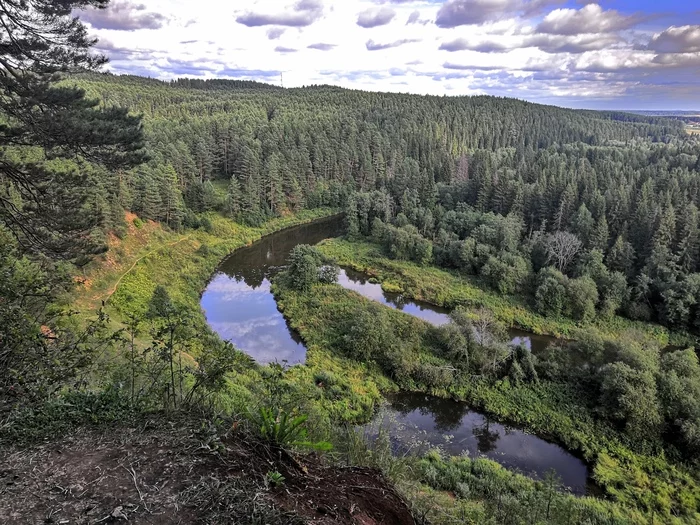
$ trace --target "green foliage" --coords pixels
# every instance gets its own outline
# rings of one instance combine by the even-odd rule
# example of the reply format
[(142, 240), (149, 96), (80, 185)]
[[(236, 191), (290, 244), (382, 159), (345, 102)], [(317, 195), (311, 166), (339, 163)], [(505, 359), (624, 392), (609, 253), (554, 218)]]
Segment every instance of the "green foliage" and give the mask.
[[(552, 349), (538, 360), (523, 346), (509, 349), (498, 341), (498, 323), (483, 312), (479, 316), (464, 310), (456, 310), (452, 324), (438, 329), (396, 310), (380, 306), (338, 286), (319, 286), (304, 294), (277, 285), (275, 291), (278, 303), (293, 326), (300, 331), (309, 348), (308, 359), (312, 364), (320, 352), (333, 354), (339, 350), (358, 359), (371, 359), (402, 388), (437, 393), (465, 400), (475, 407), (504, 420), (517, 422), (535, 432), (554, 437), (570, 450), (578, 450), (595, 467), (596, 479), (605, 491), (618, 501), (638, 509), (671, 517), (671, 507), (691, 520), (697, 511), (695, 502), (700, 501), (700, 489), (691, 475), (659, 454), (662, 446), (659, 411), (653, 378), (658, 370), (658, 347), (633, 334), (610, 340), (580, 332), (581, 340)], [(606, 379), (606, 369), (622, 365), (636, 372), (619, 380)], [(359, 341), (369, 357), (349, 353), (355, 346), (348, 343)], [(646, 497), (649, 491), (665, 495), (666, 503), (655, 502)], [(606, 457), (613, 459), (607, 468), (599, 467)], [(637, 378), (650, 378), (652, 383), (639, 383)], [(594, 410), (605, 405), (611, 410)], [(365, 343), (361, 337), (370, 334)]]
[(681, 446), (688, 449), (696, 454), (700, 451), (700, 364), (696, 352), (692, 349), (686, 349), (667, 353), (662, 356), (660, 375), (658, 381), (659, 397), (668, 429), (669, 434), (678, 436)]
[(80, 387), (91, 370), (94, 356), (108, 349), (115, 341), (107, 329), (109, 318), (102, 309), (82, 325), (77, 322), (75, 313), (54, 303), (70, 288), (66, 267), (44, 259), (34, 261), (19, 252), (16, 240), (0, 226), (0, 367), (3, 371), (0, 378), (0, 411), (12, 410), (19, 406), (32, 405), (54, 398), (61, 389), (69, 385)]
[(388, 224), (384, 224), (377, 216), (372, 223), (372, 235), (375, 240), (383, 245), (386, 252), (390, 254), (392, 258), (403, 260), (411, 260), (419, 264), (424, 265), (429, 264), (432, 259), (432, 243), (419, 234), (417, 228), (409, 224), (403, 226), (398, 228)]
[[(447, 512), (459, 510), (461, 500), (478, 504), (488, 516), (492, 516), (495, 523), (512, 524), (531, 523), (554, 524), (583, 523), (648, 524), (647, 519), (641, 514), (625, 507), (591, 497), (578, 498), (563, 492), (560, 484), (554, 476), (548, 475), (542, 481), (535, 481), (505, 469), (497, 463), (484, 459), (452, 458), (443, 460), (439, 453), (431, 452), (417, 463), (421, 481), (433, 489), (452, 492), (456, 495), (458, 502), (446, 505)], [(472, 508), (467, 523), (483, 523), (484, 517), (477, 514), (476, 509)]]
[(382, 362), (389, 358), (396, 351), (397, 340), (394, 328), (388, 318), (384, 315), (379, 306), (371, 305), (367, 307), (363, 305), (350, 312), (346, 319), (347, 327), (343, 329), (342, 347), (348, 356), (359, 361), (369, 361), (374, 360)]
[(547, 267), (540, 271), (537, 279), (538, 283), (535, 295), (535, 302), (537, 310), (541, 315), (556, 317), (562, 315), (567, 302), (567, 279), (560, 271), (552, 267)]
[(589, 277), (586, 276), (574, 279), (570, 279), (567, 283), (567, 294), (566, 309), (573, 319), (584, 321), (590, 321), (594, 319), (596, 314), (596, 305), (598, 301), (598, 292), (595, 281)]
[(17, 445), (30, 444), (68, 434), (81, 426), (92, 425), (115, 425), (127, 420), (132, 420), (140, 414), (140, 410), (132, 405), (128, 396), (124, 395), (119, 389), (108, 388), (98, 392), (66, 392), (61, 396), (41, 404), (21, 407), (10, 414), (0, 427), (0, 443)]
[(514, 294), (520, 291), (530, 273), (527, 261), (523, 258), (517, 255), (509, 254), (505, 254), (499, 257), (495, 256), (490, 256), (480, 270), (480, 274), (491, 287), (503, 294)]
[[(547, 334), (572, 338), (576, 337), (581, 324), (564, 317), (553, 318), (539, 314), (523, 296), (507, 296), (491, 291), (480, 279), (467, 276), (458, 271), (439, 268), (432, 266), (422, 267), (410, 262), (389, 260), (373, 243), (333, 239), (324, 241), (317, 247), (325, 256), (331, 258), (340, 264), (374, 276), (384, 286), (390, 286), (408, 298), (420, 300), (451, 309), (460, 305), (474, 309), (483, 308), (490, 311), (498, 321), (507, 326), (513, 326), (539, 334)], [(673, 344), (685, 344), (693, 339), (682, 333), (671, 333), (659, 325), (632, 321), (619, 316), (598, 316), (587, 326), (594, 326), (603, 333), (614, 336), (632, 328), (644, 333), (664, 344), (668, 344), (671, 337), (675, 339)]]
[(286, 480), (286, 479), (282, 474), (277, 471), (269, 471), (266, 475), (266, 483), (274, 487), (278, 487), (282, 485)]
[(288, 260), (288, 266), (283, 278), (292, 287), (301, 291), (306, 291), (310, 290), (312, 286), (318, 283), (331, 283), (336, 281), (338, 276), (339, 270), (337, 266), (332, 263), (326, 263), (320, 253), (315, 248), (308, 245), (298, 245), (293, 248)]
[(0, 8), (4, 33), (13, 45), (1, 49), (0, 59), (6, 72), (0, 79), (0, 112), (4, 116), (0, 137), (0, 226), (8, 229), (28, 252), (45, 254), (58, 259), (80, 261), (87, 251), (96, 253), (104, 249), (99, 237), (100, 220), (109, 213), (104, 188), (107, 179), (103, 170), (95, 169), (89, 162), (111, 170), (128, 169), (143, 160), (143, 135), (140, 118), (119, 107), (98, 107), (100, 101), (87, 98), (84, 89), (57, 84), (61, 74), (73, 70), (95, 71), (105, 63), (105, 58), (89, 52), (94, 42), (80, 19), (71, 15), (74, 9), (106, 6), (106, 0), (78, 0), (58, 2), (33, 0), (25, 2), (3, 4)]
[(602, 378), (601, 385), (600, 410), (610, 419), (623, 422), (629, 434), (643, 437), (657, 433), (657, 428), (661, 421), (656, 396), (656, 387), (654, 377), (648, 372), (637, 370), (622, 362), (616, 362), (605, 366), (601, 371)]
[[(696, 363), (687, 355), (658, 360), (658, 352), (634, 341), (581, 340), (541, 365), (522, 347), (509, 350), (499, 339), (497, 321), (543, 332), (577, 336), (574, 324), (598, 324), (616, 335), (633, 324), (614, 315), (618, 311), (683, 329), (698, 330), (700, 310), (697, 199), (698, 144), (686, 140), (678, 123), (612, 113), (577, 112), (485, 97), (451, 99), (354, 92), (322, 87), (295, 90), (255, 89), (245, 83), (162, 82), (87, 74), (56, 87), (43, 78), (27, 85), (36, 97), (22, 108), (27, 118), (9, 122), (9, 132), (36, 142), (37, 149), (2, 148), (2, 162), (17, 169), (4, 171), (0, 187), (0, 217), (23, 247), (0, 253), (2, 299), (12, 307), (2, 320), (0, 339), (13, 343), (0, 356), (9, 363), (9, 386), (38, 384), (37, 397), (56, 394), (68, 380), (80, 382), (87, 351), (122, 344), (108, 382), (117, 407), (174, 407), (203, 402), (210, 408), (239, 408), (264, 399), (258, 418), (262, 436), (281, 446), (313, 444), (330, 417), (354, 422), (370, 414), (380, 389), (404, 388), (449, 394), (559, 440), (595, 463), (595, 476), (608, 494), (627, 506), (658, 512), (664, 519), (697, 517), (697, 481), (659, 453), (668, 432), (678, 435), (671, 445), (693, 451), (697, 445)], [(451, 326), (438, 330), (331, 286), (338, 272), (309, 246), (294, 251), (287, 278), (274, 286), (282, 309), (309, 346), (309, 362), (274, 380), (275, 369), (258, 370), (231, 348), (209, 337), (198, 303), (200, 290), (221, 256), (269, 231), (326, 213), (322, 210), (288, 217), (307, 208), (346, 206), (350, 237), (373, 236), (396, 261), (387, 261), (367, 245), (339, 245), (353, 264), (377, 269), (374, 276), (385, 285), (444, 306), (487, 306), (494, 316), (459, 312)], [(35, 314), (65, 289), (55, 267), (27, 254), (41, 252), (81, 263), (104, 248), (107, 230), (124, 231), (122, 209), (133, 210), (176, 231), (188, 230), (182, 238), (163, 234), (177, 249), (156, 249), (122, 276), (108, 306), (118, 320), (128, 321), (123, 342), (92, 330), (84, 339), (71, 323), (47, 323)], [(422, 474), (424, 481), (453, 491), (473, 521), (544, 521), (559, 516), (596, 522), (636, 522), (636, 511), (557, 496), (554, 479), (534, 486), (476, 461), (448, 469), (432, 458)], [(59, 22), (77, 64), (93, 66), (82, 24), (69, 16), (74, 3), (34, 2), (49, 11), (31, 23)], [(115, 105), (145, 114), (149, 164), (125, 170), (142, 159), (140, 121)], [(59, 421), (84, 421), (87, 410), (62, 408), (53, 413)], [(9, 115), (18, 84), (10, 74), (1, 82)], [(41, 46), (44, 28), (25, 43), (53, 59), (52, 44)], [(106, 98), (99, 112), (74, 83)], [(113, 177), (72, 154), (76, 152), (120, 173)], [(641, 325), (658, 339), (668, 339), (665, 329)], [(31, 65), (32, 57), (20, 48), (7, 51), (22, 54), (22, 64)], [(26, 289), (50, 300), (36, 304)], [(107, 408), (107, 419), (129, 413)], [(239, 220), (248, 226), (234, 225), (214, 212)], [(78, 359), (50, 363), (54, 355)], [(151, 228), (135, 222), (139, 234)], [(533, 298), (540, 316), (527, 306)], [(68, 145), (51, 137), (71, 137)], [(426, 266), (433, 261), (447, 271)]]
[(267, 407), (261, 407), (259, 411), (258, 420), (260, 427), (260, 433), (263, 438), (277, 445), (284, 446), (295, 445), (306, 439), (306, 430), (303, 426), (309, 417), (304, 415), (293, 417), (285, 411), (277, 410)]
[(310, 441), (307, 425), (309, 414), (299, 413), (298, 400), (294, 398), (295, 385), (286, 379), (284, 369), (279, 365), (270, 365), (264, 379), (264, 393), (263, 398), (266, 405), (260, 406), (257, 413), (249, 414), (249, 418), (257, 425), (261, 437), (275, 446), (284, 447), (294, 446), (310, 448), (320, 451), (328, 451), (333, 447), (328, 441)]

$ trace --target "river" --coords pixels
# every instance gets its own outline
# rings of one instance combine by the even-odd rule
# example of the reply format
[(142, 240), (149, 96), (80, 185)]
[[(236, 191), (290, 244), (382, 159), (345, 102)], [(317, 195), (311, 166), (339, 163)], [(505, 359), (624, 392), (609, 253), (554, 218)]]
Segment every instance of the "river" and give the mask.
[[(344, 218), (332, 217), (308, 224), (290, 228), (268, 236), (250, 246), (239, 249), (224, 259), (202, 295), (201, 304), (208, 323), (222, 338), (231, 342), (260, 363), (286, 362), (289, 366), (305, 362), (306, 350), (298, 334), (291, 329), (278, 308), (270, 289), (272, 277), (283, 268), (290, 252), (297, 244), (316, 244), (324, 239), (343, 235)], [(582, 494), (586, 492), (588, 470), (585, 463), (557, 445), (517, 429), (492, 422), (463, 403), (417, 394), (399, 394), (388, 399), (388, 406), (380, 416), (381, 424), (390, 425), (392, 438), (397, 446), (408, 446), (417, 440), (432, 445), (440, 445), (449, 453), (457, 455), (466, 451), (473, 457), (483, 455), (529, 475), (540, 478), (552, 468), (573, 493)], [(385, 293), (379, 284), (371, 283), (363, 274), (343, 268), (338, 283), (375, 301), (438, 325), (449, 322), (448, 310), (417, 301), (406, 300), (401, 294)], [(535, 352), (551, 342), (552, 338), (511, 329), (510, 333), (513, 343), (524, 343)]]

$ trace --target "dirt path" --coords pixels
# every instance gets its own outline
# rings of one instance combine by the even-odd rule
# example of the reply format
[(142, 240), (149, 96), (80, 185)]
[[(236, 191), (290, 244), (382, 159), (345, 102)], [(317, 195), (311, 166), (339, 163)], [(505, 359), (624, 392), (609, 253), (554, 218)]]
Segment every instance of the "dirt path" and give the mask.
[(135, 260), (131, 266), (122, 274), (114, 285), (107, 293), (106, 297), (103, 299), (106, 304), (112, 296), (116, 291), (118, 287), (124, 278), (144, 259), (165, 248), (171, 247), (191, 238), (191, 235), (188, 235), (178, 240), (161, 246), (160, 246), (148, 252)]

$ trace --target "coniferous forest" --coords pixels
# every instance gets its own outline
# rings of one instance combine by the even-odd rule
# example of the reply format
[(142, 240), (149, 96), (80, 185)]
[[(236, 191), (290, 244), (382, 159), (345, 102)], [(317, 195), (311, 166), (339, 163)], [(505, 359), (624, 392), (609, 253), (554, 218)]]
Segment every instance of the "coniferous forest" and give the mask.
[[(388, 240), (399, 258), (412, 258), (492, 278), (494, 288), (505, 292), (518, 288), (525, 278), (549, 266), (560, 273), (541, 273), (541, 282), (588, 275), (596, 282), (597, 314), (621, 313), (633, 319), (658, 321), (675, 329), (694, 331), (700, 327), (698, 260), (698, 142), (686, 135), (680, 122), (611, 112), (574, 111), (491, 97), (445, 98), (356, 92), (325, 86), (286, 90), (262, 84), (231, 81), (180, 80), (169, 83), (138, 78), (103, 76), (82, 77), (77, 83), (108, 106), (124, 106), (145, 115), (150, 161), (103, 184), (96, 201), (107, 225), (118, 228), (122, 209), (132, 210), (144, 218), (162, 221), (172, 228), (198, 226), (195, 214), (215, 210), (248, 224), (258, 225), (266, 219), (307, 208), (348, 206), (358, 218), (350, 226), (369, 236), (374, 217), (397, 226)], [(553, 305), (538, 304), (544, 314), (562, 314), (564, 298), (553, 297)], [(573, 317), (595, 315), (586, 304)]]
[[(303, 498), (335, 498), (319, 486), (368, 483), (390, 497), (392, 507), (375, 516), (379, 499), (363, 501), (373, 523), (568, 523), (696, 523), (700, 515), (700, 363), (692, 346), (700, 335), (700, 138), (687, 134), (681, 120), (614, 112), (572, 110), (489, 96), (445, 97), (363, 92), (323, 85), (288, 89), (250, 81), (181, 79), (170, 82), (104, 73), (83, 25), (69, 15), (73, 8), (106, 5), (106, 0), (63, 1), (0, 2), (5, 33), (0, 40), (0, 448), (0, 482), (11, 488), (0, 490), (0, 521), (23, 515), (14, 490), (23, 490), (28, 459), (46, 452), (41, 443), (87, 443), (87, 449), (137, 443), (144, 456), (118, 470), (136, 494), (132, 507), (92, 495), (92, 506), (109, 505), (94, 521), (143, 518), (138, 504), (188, 509), (183, 523), (306, 523), (331, 511), (296, 507)], [(585, 498), (568, 494), (552, 475), (536, 481), (481, 458), (447, 458), (439, 449), (396, 456), (390, 436), (368, 437), (355, 429), (376, 414), (384, 394), (401, 390), (457, 399), (557, 443), (583, 458), (595, 488)], [(307, 364), (261, 366), (212, 332), (200, 306), (200, 295), (220, 261), (232, 251), (283, 228), (342, 213), (347, 226), (344, 239), (316, 247), (296, 246), (286, 269), (271, 285), (281, 311), (307, 349)], [(363, 299), (337, 286), (338, 264), (365, 270), (387, 289), (454, 310), (447, 326), (433, 327)], [(147, 454), (155, 441), (180, 461), (161, 468), (189, 480), (168, 500), (137, 472), (161, 453)], [(560, 338), (539, 355), (504, 340), (507, 323)], [(524, 323), (495, 305), (514, 304), (538, 322)], [(471, 310), (465, 288), (485, 299)], [(49, 516), (50, 505), (42, 498), (33, 508)]]

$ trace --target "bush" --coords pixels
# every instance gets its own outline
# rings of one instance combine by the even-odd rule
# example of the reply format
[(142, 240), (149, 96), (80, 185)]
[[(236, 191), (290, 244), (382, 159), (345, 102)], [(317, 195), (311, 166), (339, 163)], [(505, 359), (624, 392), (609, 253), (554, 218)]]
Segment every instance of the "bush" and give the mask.
[(512, 294), (518, 291), (529, 274), (529, 268), (526, 260), (519, 256), (507, 253), (500, 256), (490, 256), (480, 271), (481, 276), (483, 276), (490, 286), (495, 289), (504, 294)]
[(431, 365), (426, 363), (418, 364), (413, 372), (414, 379), (417, 383), (422, 385), (429, 389), (445, 389), (452, 385), (454, 381), (454, 371), (451, 367)]
[(535, 302), (537, 311), (541, 314), (547, 316), (560, 316), (563, 312), (567, 297), (567, 278), (559, 271), (552, 267), (547, 267), (540, 271), (537, 280), (538, 285), (535, 294)]
[(283, 279), (287, 286), (298, 291), (309, 291), (316, 283), (330, 284), (336, 282), (339, 274), (339, 268), (334, 264), (326, 264), (323, 257), (317, 249), (308, 245), (296, 245), (292, 251), (288, 259), (288, 268)]
[(343, 346), (346, 354), (355, 360), (364, 361), (377, 360), (375, 361), (386, 363), (398, 342), (392, 325), (374, 304), (367, 307), (360, 306), (354, 309), (348, 318), (348, 325), (344, 331)]
[(261, 407), (257, 416), (254, 420), (258, 423), (261, 436), (266, 440), (273, 444), (281, 447), (292, 446), (308, 447), (317, 450), (322, 450), (326, 451), (331, 449), (332, 445), (327, 442), (312, 442), (308, 440), (308, 432), (305, 425), (308, 419), (308, 415), (294, 415), (282, 408)]
[(584, 321), (590, 321), (594, 319), (596, 314), (596, 305), (598, 301), (598, 293), (595, 282), (589, 277), (586, 276), (575, 279), (570, 279), (567, 283), (567, 295), (568, 297), (566, 310), (573, 319)]

